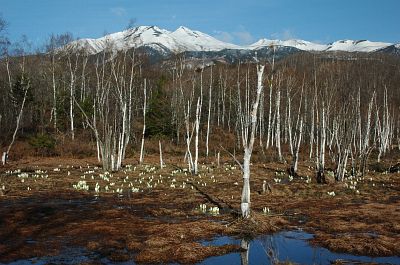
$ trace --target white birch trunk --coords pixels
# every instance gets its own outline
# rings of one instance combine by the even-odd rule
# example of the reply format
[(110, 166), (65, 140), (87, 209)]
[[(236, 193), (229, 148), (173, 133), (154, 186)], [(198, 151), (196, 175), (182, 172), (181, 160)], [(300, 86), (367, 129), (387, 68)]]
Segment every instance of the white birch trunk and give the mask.
[(52, 111), (53, 125), (55, 130), (57, 130), (57, 107), (56, 90), (55, 72), (55, 60), (54, 56), (55, 56), (53, 53), (52, 58), (52, 77), (53, 95), (53, 107)]
[(76, 59), (75, 66), (73, 67), (71, 59), (71, 54), (69, 54), (68, 57), (68, 62), (70, 74), (70, 114), (70, 123), (71, 137), (73, 141), (75, 138), (74, 119), (74, 98), (75, 80), (75, 73), (77, 68), (78, 60), (78, 55), (76, 55)]
[(2, 157), (2, 165), (4, 166), (7, 162), (7, 156), (8, 156), (7, 152), (3, 152)]
[(300, 124), (299, 132), (297, 137), (298, 139), (293, 155), (293, 159), (291, 169), (291, 175), (296, 177), (298, 168), (299, 152), (301, 144), (302, 135), (303, 129), (303, 119), (301, 119)]
[(185, 159), (187, 159), (188, 163), (189, 172), (191, 172), (191, 174), (194, 174), (194, 164), (193, 159), (190, 148), (191, 141), (193, 133), (193, 131), (191, 135), (190, 130), (190, 103), (188, 100), (187, 109), (187, 110), (185, 114), (186, 135), (186, 141), (187, 149), (185, 155)]
[[(272, 69), (271, 73), (271, 78), (269, 81), (269, 105), (268, 122), (267, 135), (267, 139), (266, 148), (268, 149), (270, 145), (270, 139), (272, 138), (272, 132), (273, 128), (272, 121), (273, 123), (272, 114), (272, 97), (274, 77), (275, 59), (275, 45), (273, 48), (274, 53), (273, 54)], [(274, 141), (272, 140), (271, 140), (272, 143)]]
[(206, 145), (206, 155), (208, 158), (209, 154), (209, 143), (210, 125), (211, 114), (212, 96), (212, 89), (213, 75), (212, 68), (211, 66), (211, 71), (210, 75), (211, 75), (210, 79), (209, 94), (208, 114), (207, 125)]
[(9, 153), (15, 141), (17, 132), (18, 132), (23, 113), (24, 106), (26, 101), (27, 94), (30, 87), (30, 82), (28, 82), (24, 92), (24, 96), (19, 113), (17, 117), (16, 125), (12, 138), (12, 140), (5, 153), (3, 153), (2, 158), (2, 162), (4, 166), (6, 164), (8, 159)]
[(242, 218), (246, 218), (250, 217), (250, 187), (250, 167), (251, 153), (249, 149), (245, 147), (245, 152), (243, 160), (243, 185), (241, 201), (241, 206)]
[(196, 110), (196, 116), (195, 129), (196, 133), (195, 142), (195, 151), (194, 170), (194, 174), (197, 175), (198, 173), (198, 167), (199, 149), (199, 136), (200, 118), (201, 106), (201, 102), (200, 98), (198, 98)]
[(144, 159), (144, 143), (145, 139), (146, 121), (146, 107), (147, 109), (146, 103), (147, 99), (146, 101), (147, 94), (146, 89), (146, 78), (144, 81), (144, 95), (143, 112), (143, 124), (142, 139), (141, 144), (140, 159), (140, 163), (143, 163)]
[[(263, 79), (264, 66), (257, 66), (257, 91), (256, 98), (252, 106), (251, 114), (246, 111), (247, 117), (243, 117), (243, 112), (242, 115), (242, 135), (244, 151), (243, 166), (243, 185), (241, 201), (241, 210), (243, 218), (249, 218), (250, 216), (251, 203), (250, 198), (250, 163), (255, 139), (256, 127), (258, 121), (257, 116), (258, 108), (263, 87), (262, 83)], [(249, 134), (249, 129), (251, 130), (250, 135)], [(250, 123), (246, 122), (250, 120)]]
[(279, 161), (283, 161), (283, 158), (281, 150), (281, 127), (280, 108), (280, 104), (281, 94), (280, 87), (277, 88), (276, 101), (276, 125), (275, 136), (276, 146), (278, 154), (278, 157)]
[(161, 169), (164, 168), (164, 165), (162, 153), (162, 147), (160, 139), (159, 141), (159, 147), (160, 161), (160, 167)]
[(321, 133), (320, 142), (320, 146), (319, 159), (317, 177), (317, 183), (321, 183), (325, 182), (325, 177), (324, 173), (325, 165), (325, 155), (326, 135), (326, 128), (325, 109), (325, 105), (323, 100), (322, 105), (322, 126), (320, 129), (320, 135)]

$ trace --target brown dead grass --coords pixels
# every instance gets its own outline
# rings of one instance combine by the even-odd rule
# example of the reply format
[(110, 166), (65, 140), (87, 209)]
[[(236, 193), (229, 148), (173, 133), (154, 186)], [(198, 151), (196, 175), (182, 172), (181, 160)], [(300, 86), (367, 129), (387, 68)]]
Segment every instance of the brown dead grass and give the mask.
[[(132, 181), (140, 179), (142, 174), (147, 177), (163, 175), (163, 182), (152, 188), (148, 188), (143, 184), (139, 193), (127, 194), (122, 198), (110, 193), (103, 193), (95, 202), (93, 187), (97, 181), (103, 188), (106, 183), (98, 179), (85, 178), (91, 188), (88, 192), (78, 192), (71, 188), (81, 177), (85, 171), (99, 165), (95, 159), (59, 158), (26, 158), (0, 169), (0, 184), (6, 184), (6, 192), (0, 199), (0, 263), (34, 256), (55, 255), (65, 246), (79, 246), (114, 261), (133, 260), (144, 263), (195, 263), (207, 257), (239, 250), (237, 246), (202, 246), (199, 242), (220, 235), (230, 235), (240, 237), (254, 236), (286, 229), (302, 228), (316, 235), (313, 243), (330, 249), (334, 251), (373, 256), (399, 255), (400, 213), (400, 173), (386, 174), (370, 172), (366, 179), (358, 184), (359, 194), (345, 187), (344, 183), (324, 185), (316, 184), (314, 178), (308, 185), (305, 181), (306, 175), (313, 177), (312, 164), (302, 163), (299, 168), (299, 177), (290, 182), (283, 176), (283, 183), (275, 183), (276, 172), (285, 172), (286, 165), (274, 162), (268, 163), (255, 163), (252, 167), (251, 185), (252, 195), (252, 218), (244, 220), (236, 216), (240, 207), (241, 185), (241, 173), (239, 168), (226, 170), (229, 164), (200, 168), (200, 176), (188, 181), (191, 177), (182, 173), (171, 176), (170, 171), (187, 166), (180, 163), (181, 157), (166, 159), (168, 167), (153, 173), (146, 173), (143, 167), (137, 165), (136, 159), (128, 159), (125, 164), (133, 164), (139, 168), (134, 172), (119, 172), (113, 174), (113, 181), (120, 185), (128, 174)], [(23, 183), (14, 175), (5, 175), (4, 171), (18, 169), (29, 173), (39, 169), (47, 171), (48, 179), (26, 179)], [(202, 213), (196, 209), (200, 203), (221, 207), (221, 215), (215, 216)], [(158, 155), (145, 157), (145, 163), (158, 167)], [(264, 179), (272, 187), (272, 192), (261, 193)], [(177, 186), (186, 181), (186, 188), (169, 188), (173, 178)], [(272, 211), (268, 214), (261, 213), (264, 206)], [(335, 197), (327, 195), (327, 191), (336, 191)], [(30, 238), (37, 243), (26, 243)], [(60, 168), (59, 172), (52, 171), (55, 167)], [(222, 161), (230, 161), (226, 156)], [(231, 162), (229, 168), (236, 165)]]

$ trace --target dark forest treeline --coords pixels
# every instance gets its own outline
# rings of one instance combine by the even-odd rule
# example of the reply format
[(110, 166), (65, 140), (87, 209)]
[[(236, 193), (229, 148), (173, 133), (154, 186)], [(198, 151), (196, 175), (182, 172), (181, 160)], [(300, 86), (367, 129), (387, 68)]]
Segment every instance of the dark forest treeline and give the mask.
[[(240, 149), (240, 121), (251, 108), (252, 98), (255, 94), (257, 77), (255, 64), (244, 62), (232, 65), (218, 63), (207, 67), (191, 67), (189, 59), (178, 56), (158, 65), (149, 65), (145, 56), (134, 51), (118, 52), (110, 51), (91, 57), (82, 51), (58, 50), (54, 47), (47, 48), (47, 53), (10, 57), (4, 56), (0, 62), (0, 142), (4, 147), (11, 141), (23, 103), (23, 111), (17, 137), (31, 137), (47, 135), (55, 140), (59, 134), (72, 140), (91, 140), (97, 148), (99, 158), (107, 155), (103, 152), (110, 148), (109, 160), (124, 159), (127, 146), (139, 149), (143, 132), (144, 114), (146, 126), (144, 137), (148, 139), (160, 136), (178, 146), (186, 147), (188, 135), (193, 135), (195, 123), (199, 119), (200, 145), (205, 147), (208, 153), (220, 149), (212, 140), (218, 139), (220, 132), (234, 136), (235, 141), (223, 142), (225, 148), (231, 151)], [(348, 167), (350, 163), (358, 163), (358, 169), (363, 168), (362, 162), (374, 151), (380, 157), (400, 142), (400, 59), (392, 56), (355, 54), (350, 57), (328, 56), (324, 54), (299, 53), (277, 61), (265, 61), (264, 88), (261, 97), (257, 128), (257, 145), (263, 149), (275, 148), (279, 160), (298, 155), (298, 144), (310, 159), (315, 159), (318, 164), (324, 163), (325, 151), (339, 169)], [(338, 174), (338, 178), (343, 177), (344, 171)]]

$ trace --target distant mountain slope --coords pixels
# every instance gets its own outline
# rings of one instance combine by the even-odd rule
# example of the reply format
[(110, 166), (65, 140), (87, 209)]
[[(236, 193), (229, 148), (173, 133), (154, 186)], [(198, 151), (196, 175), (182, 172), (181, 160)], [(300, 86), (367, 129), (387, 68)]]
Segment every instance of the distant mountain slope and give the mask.
[(138, 27), (107, 35), (101, 38), (95, 39), (81, 39), (73, 42), (68, 45), (69, 48), (80, 49), (85, 49), (91, 54), (95, 54), (100, 52), (107, 48), (119, 50), (123, 50), (145, 46), (150, 47), (164, 53), (178, 53), (188, 51), (217, 51), (225, 49), (239, 49), (242, 47), (232, 44), (223, 42), (213, 37), (198, 31), (194, 31), (184, 27), (179, 27), (176, 31), (172, 32), (153, 26), (141, 26)]
[(389, 54), (400, 56), (400, 44), (392, 44), (394, 45), (390, 45), (386, 47), (380, 49), (375, 52), (377, 52)]
[(83, 49), (91, 55), (97, 54), (105, 50), (112, 51), (128, 50), (133, 48), (137, 48), (148, 53), (152, 61), (157, 61), (174, 54), (185, 53), (187, 57), (200, 58), (217, 59), (221, 61), (232, 62), (239, 60), (253, 60), (256, 55), (260, 58), (267, 58), (273, 55), (278, 58), (301, 51), (322, 53), (327, 52), (362, 52), (367, 53), (376, 52), (400, 55), (400, 45), (388, 43), (363, 40), (356, 41), (352, 40), (342, 40), (327, 44), (320, 44), (298, 39), (284, 40), (270, 40), (264, 38), (250, 45), (242, 46), (224, 42), (204, 33), (181, 26), (173, 32), (153, 26), (141, 26), (120, 32), (113, 33), (97, 39), (79, 39), (60, 49), (67, 48), (77, 50)]
[(329, 47), (326, 45), (314, 43), (308, 41), (292, 39), (293, 40), (286, 40), (284, 41), (280, 40), (276, 40), (262, 39), (246, 47), (249, 49), (253, 50), (257, 50), (264, 47), (280, 46), (285, 47), (290, 47), (305, 51), (323, 51), (327, 49)]
[(194, 31), (182, 26), (175, 31), (169, 34), (185, 47), (185, 51), (217, 51), (225, 49), (241, 49), (240, 46), (228, 43), (218, 40), (215, 38), (199, 31)]
[(341, 40), (335, 42), (328, 45), (327, 51), (337, 51), (358, 52), (373, 52), (386, 47), (392, 45), (391, 43), (377, 42), (373, 42), (366, 40), (361, 40), (357, 41), (351, 40)]

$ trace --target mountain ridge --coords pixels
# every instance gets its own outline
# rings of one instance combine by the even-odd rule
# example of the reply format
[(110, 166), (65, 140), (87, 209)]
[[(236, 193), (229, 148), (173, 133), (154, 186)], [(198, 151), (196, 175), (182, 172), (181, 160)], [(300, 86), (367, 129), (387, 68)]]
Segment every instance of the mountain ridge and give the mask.
[(154, 26), (140, 26), (114, 33), (95, 39), (86, 38), (77, 40), (72, 42), (67, 45), (68, 48), (79, 49), (84, 49), (90, 54), (97, 54), (107, 49), (116, 50), (125, 50), (133, 48), (145, 47), (149, 47), (163, 54), (175, 54), (183, 52), (218, 52), (224, 50), (246, 50), (257, 51), (265, 48), (280, 47), (287, 47), (297, 49), (301, 51), (332, 52), (342, 51), (347, 52), (374, 52), (384, 50), (400, 49), (400, 44), (396, 44), (383, 42), (375, 42), (367, 40), (339, 40), (329, 44), (321, 44), (299, 39), (279, 40), (272, 40), (263, 38), (252, 44), (248, 45), (238, 45), (222, 41), (212, 36), (197, 30), (192, 30), (186, 27), (181, 26), (174, 31), (170, 31)]

